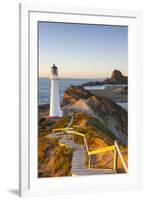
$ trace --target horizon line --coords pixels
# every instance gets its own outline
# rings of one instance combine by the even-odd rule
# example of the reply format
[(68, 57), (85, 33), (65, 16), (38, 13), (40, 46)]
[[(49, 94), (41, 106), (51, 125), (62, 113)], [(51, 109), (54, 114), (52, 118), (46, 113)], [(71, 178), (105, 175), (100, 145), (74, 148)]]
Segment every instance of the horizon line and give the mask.
[[(89, 78), (85, 77), (58, 77), (61, 79), (100, 79), (111, 78), (109, 77), (98, 77), (100, 78), (96, 77), (98, 78), (90, 77), (92, 78), (87, 77)], [(50, 77), (48, 76), (38, 76), (38, 78), (46, 78), (50, 79)]]

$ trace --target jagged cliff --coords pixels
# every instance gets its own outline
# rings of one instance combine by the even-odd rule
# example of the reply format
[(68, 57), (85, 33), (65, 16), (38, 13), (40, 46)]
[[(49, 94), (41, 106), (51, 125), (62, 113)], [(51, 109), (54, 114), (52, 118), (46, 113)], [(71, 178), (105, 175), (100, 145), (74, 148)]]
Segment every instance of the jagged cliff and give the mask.
[(62, 104), (64, 111), (65, 114), (71, 112), (82, 112), (91, 115), (99, 121), (104, 127), (110, 131), (113, 136), (117, 139), (119, 139), (122, 144), (127, 145), (127, 131), (128, 125), (127, 118), (128, 120), (127, 112), (120, 106), (108, 99), (108, 98), (96, 96), (91, 94), (91, 93), (80, 86), (70, 86), (64, 93)]

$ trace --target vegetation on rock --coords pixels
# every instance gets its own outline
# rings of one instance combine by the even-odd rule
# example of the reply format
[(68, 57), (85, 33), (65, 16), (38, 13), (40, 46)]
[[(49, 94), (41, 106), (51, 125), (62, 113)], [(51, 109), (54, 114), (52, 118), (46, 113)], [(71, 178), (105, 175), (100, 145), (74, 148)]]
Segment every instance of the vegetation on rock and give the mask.
[(38, 176), (41, 177), (45, 177), (64, 176), (70, 176), (71, 164), (72, 156), (72, 152), (73, 152), (71, 148), (65, 145), (60, 145), (57, 139), (48, 138), (45, 136), (40, 138), (39, 137), (38, 146)]

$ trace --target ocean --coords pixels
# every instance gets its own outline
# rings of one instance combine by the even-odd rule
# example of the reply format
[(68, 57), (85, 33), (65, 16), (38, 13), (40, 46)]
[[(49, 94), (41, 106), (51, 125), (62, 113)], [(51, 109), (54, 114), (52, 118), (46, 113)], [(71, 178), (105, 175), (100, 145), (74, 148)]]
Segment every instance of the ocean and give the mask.
[[(50, 103), (50, 80), (47, 78), (39, 78), (38, 85), (39, 89), (38, 98), (39, 105), (46, 104)], [(98, 79), (60, 79), (59, 82), (59, 87), (60, 97), (62, 100), (64, 93), (64, 91), (71, 85), (81, 85), (90, 81), (101, 81)], [(106, 89), (104, 88), (109, 87), (112, 85), (108, 85), (104, 86), (105, 85), (101, 86), (89, 86), (83, 87), (88, 90), (95, 89)], [(126, 110), (128, 110), (128, 103), (117, 103), (121, 106)]]
[[(47, 78), (39, 78), (38, 86), (39, 88), (38, 101), (39, 99), (39, 105), (44, 104), (50, 103), (50, 80)], [(60, 79), (59, 82), (59, 86), (60, 96), (62, 99), (65, 90), (71, 85), (82, 85), (82, 84), (87, 82), (90, 81), (99, 81), (96, 79)]]

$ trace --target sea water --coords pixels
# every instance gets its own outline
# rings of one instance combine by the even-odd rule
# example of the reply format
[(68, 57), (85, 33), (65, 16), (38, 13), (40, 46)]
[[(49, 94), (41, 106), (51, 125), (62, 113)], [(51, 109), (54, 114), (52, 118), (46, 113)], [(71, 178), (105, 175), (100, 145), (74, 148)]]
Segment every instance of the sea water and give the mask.
[[(43, 104), (47, 104), (50, 103), (50, 79), (46, 78), (39, 78), (38, 83), (38, 99), (39, 105)], [(84, 84), (82, 83), (86, 83), (90, 81), (101, 81), (97, 79), (60, 79), (59, 82), (59, 86), (60, 98), (62, 99), (65, 90), (72, 85), (78, 86)], [(107, 87), (113, 87), (113, 85), (101, 85), (99, 86), (85, 86), (84, 88), (88, 90), (103, 89), (107, 89)], [(126, 110), (128, 109), (128, 103), (116, 103), (118, 104)], [(115, 85), (118, 86), (127, 86), (125, 85)]]
[[(51, 103), (49, 102), (50, 100), (50, 80), (47, 78), (39, 78), (38, 83), (38, 91), (39, 89), (38, 95), (38, 99), (39, 105), (44, 104)], [(60, 79), (59, 82), (59, 88), (60, 96), (62, 99), (65, 90), (72, 85), (78, 86), (79, 85), (83, 85), (81, 84), (86, 83), (90, 81), (99, 81), (96, 79), (97, 80), (93, 79), (88, 80), (90, 79)]]

